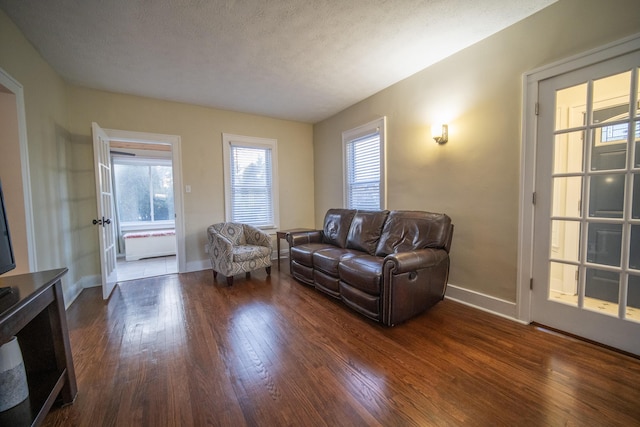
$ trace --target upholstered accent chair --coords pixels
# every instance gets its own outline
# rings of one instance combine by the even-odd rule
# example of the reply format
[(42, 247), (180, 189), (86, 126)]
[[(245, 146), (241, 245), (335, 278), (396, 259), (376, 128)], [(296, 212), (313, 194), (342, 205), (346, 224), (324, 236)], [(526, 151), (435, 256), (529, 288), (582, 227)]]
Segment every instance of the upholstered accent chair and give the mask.
[(229, 222), (210, 225), (208, 229), (208, 251), (215, 281), (218, 272), (227, 277), (227, 285), (233, 285), (233, 276), (242, 273), (246, 273), (246, 277), (250, 278), (250, 272), (264, 267), (268, 276), (271, 272), (271, 264), (272, 244), (269, 235), (255, 227), (245, 224)]

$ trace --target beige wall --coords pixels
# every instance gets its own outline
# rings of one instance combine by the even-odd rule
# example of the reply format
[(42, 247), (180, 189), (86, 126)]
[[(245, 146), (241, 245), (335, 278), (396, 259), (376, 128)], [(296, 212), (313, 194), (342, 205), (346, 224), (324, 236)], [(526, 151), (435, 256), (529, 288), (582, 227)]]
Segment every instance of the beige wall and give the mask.
[[(0, 66), (23, 87), (24, 95), (34, 221), (35, 249), (38, 270), (65, 267), (69, 267), (69, 274), (64, 278), (65, 296), (69, 295), (69, 287), (78, 281), (82, 275), (81, 254), (74, 240), (79, 231), (70, 220), (72, 207), (69, 202), (73, 197), (70, 186), (71, 182), (69, 171), (73, 170), (74, 166), (71, 162), (73, 156), (65, 129), (67, 120), (66, 87), (63, 81), (30, 44), (2, 11), (0, 11)], [(15, 245), (26, 246), (25, 235), (16, 237)], [(20, 158), (8, 153), (15, 165), (20, 163)]]
[[(447, 213), (452, 217), (455, 227), (452, 248), (451, 284), (513, 302), (516, 298), (518, 216), (522, 103), (522, 76), (525, 72), (640, 31), (640, 3), (636, 0), (562, 0), (529, 18), (383, 91), (314, 126), (315, 198), (316, 225), (320, 225), (327, 208), (342, 206), (341, 132), (382, 116), (387, 116), (388, 209), (416, 209)], [(430, 126), (442, 121), (449, 123), (449, 143), (440, 147), (431, 138)]]
[[(188, 269), (198, 269), (208, 259), (203, 247), (206, 241), (206, 227), (216, 222), (224, 221), (224, 199), (222, 141), (222, 133), (228, 133), (277, 139), (279, 162), (280, 222), (281, 228), (304, 227), (314, 226), (314, 202), (312, 126), (308, 124), (220, 110), (179, 103), (105, 92), (76, 87), (69, 87), (69, 129), (72, 135), (72, 140), (87, 147), (91, 146), (91, 122), (95, 120), (102, 128), (176, 135), (181, 137), (183, 184), (191, 186), (191, 193), (183, 193), (185, 216), (186, 261)], [(87, 221), (95, 216), (95, 202), (84, 210)], [(91, 164), (92, 160), (86, 158), (84, 163)], [(97, 236), (93, 245), (97, 246)], [(209, 267), (208, 260), (203, 265)]]
[(25, 273), (29, 271), (29, 263), (25, 214), (25, 209), (22, 179), (18, 125), (17, 105), (16, 96), (0, 85), (0, 153), (0, 180), (2, 184), (8, 223), (16, 265), (15, 269), (5, 274), (10, 275)]

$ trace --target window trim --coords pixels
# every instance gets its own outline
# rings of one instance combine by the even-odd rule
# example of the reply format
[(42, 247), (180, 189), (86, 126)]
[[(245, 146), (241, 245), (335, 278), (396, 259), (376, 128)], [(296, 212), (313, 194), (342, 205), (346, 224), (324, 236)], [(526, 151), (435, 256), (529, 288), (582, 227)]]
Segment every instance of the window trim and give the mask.
[(386, 209), (387, 205), (386, 159), (386, 115), (379, 118), (349, 130), (342, 132), (343, 174), (343, 207), (348, 208), (348, 180), (347, 147), (350, 142), (374, 133), (379, 132), (380, 138), (380, 210)]
[(229, 222), (232, 221), (231, 190), (231, 164), (230, 160), (231, 152), (230, 146), (254, 148), (271, 149), (272, 186), (271, 191), (273, 211), (273, 224), (257, 227), (263, 230), (270, 231), (274, 234), (279, 227), (279, 191), (277, 139), (246, 136), (226, 133), (222, 133), (223, 157), (224, 183), (225, 217), (225, 221)]

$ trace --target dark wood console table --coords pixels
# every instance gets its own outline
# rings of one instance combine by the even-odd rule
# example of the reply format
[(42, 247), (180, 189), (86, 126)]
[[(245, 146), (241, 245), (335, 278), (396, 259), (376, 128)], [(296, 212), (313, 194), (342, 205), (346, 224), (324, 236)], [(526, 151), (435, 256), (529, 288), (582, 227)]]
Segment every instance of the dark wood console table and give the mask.
[(29, 390), (29, 397), (22, 403), (6, 411), (0, 413), (0, 426), (36, 426), (41, 424), (55, 401), (59, 400), (63, 405), (73, 403), (77, 393), (77, 387), (70, 345), (62, 290), (61, 279), (68, 270), (65, 268), (0, 278), (0, 289), (5, 288), (0, 299), (0, 346), (16, 335), (22, 352)]

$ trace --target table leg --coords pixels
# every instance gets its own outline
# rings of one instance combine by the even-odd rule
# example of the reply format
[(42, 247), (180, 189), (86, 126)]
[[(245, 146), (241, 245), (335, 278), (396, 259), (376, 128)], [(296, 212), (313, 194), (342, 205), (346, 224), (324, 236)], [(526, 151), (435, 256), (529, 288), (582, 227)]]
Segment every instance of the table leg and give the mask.
[(280, 269), (280, 238), (281, 238), (278, 234), (277, 237), (277, 261), (278, 269)]

